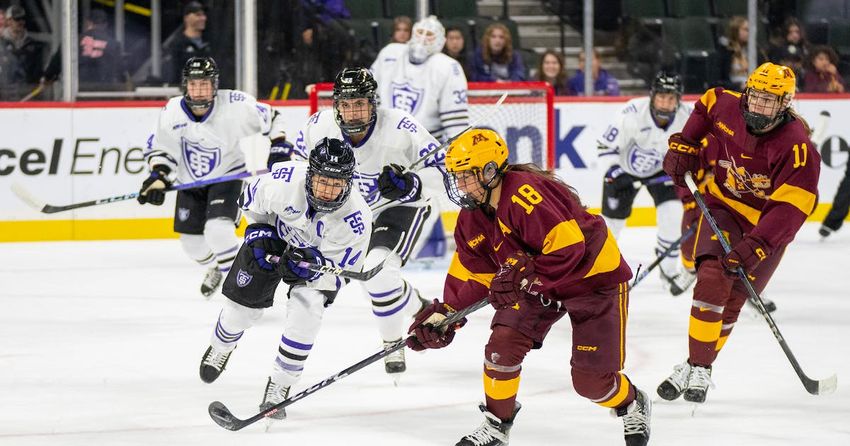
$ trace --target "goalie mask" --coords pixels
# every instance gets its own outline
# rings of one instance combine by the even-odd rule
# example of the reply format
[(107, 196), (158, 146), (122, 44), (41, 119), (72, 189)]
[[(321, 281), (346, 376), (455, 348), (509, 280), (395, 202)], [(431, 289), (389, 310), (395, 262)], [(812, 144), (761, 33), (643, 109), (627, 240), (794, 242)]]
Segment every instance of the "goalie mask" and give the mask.
[(435, 16), (431, 15), (414, 24), (408, 46), (409, 52), (408, 56), (409, 60), (412, 64), (419, 64), (423, 63), (432, 55), (441, 52), (446, 41), (445, 33), (445, 29)]
[[(671, 122), (674, 118), (680, 103), (683, 90), (683, 85), (680, 76), (674, 73), (661, 71), (656, 74), (650, 90), (650, 110), (653, 120), (658, 124), (663, 126)], [(658, 94), (667, 95), (671, 94), (675, 95), (675, 101), (671, 104), (668, 96), (660, 96), (656, 99)]]
[(307, 201), (315, 211), (328, 213), (340, 208), (349, 197), (352, 187), (355, 159), (352, 147), (342, 140), (330, 138), (322, 138), (309, 155), (309, 166), (305, 185), (307, 193)]
[(782, 120), (790, 107), (796, 88), (796, 78), (793, 70), (785, 66), (767, 62), (758, 67), (748, 78), (745, 91), (741, 99), (741, 106), (744, 119), (749, 128), (756, 131), (763, 131), (770, 128)]
[(366, 132), (372, 124), (376, 121), (378, 104), (377, 83), (369, 70), (365, 68), (345, 68), (338, 73), (334, 82), (333, 95), (333, 103), (335, 119), (342, 132), (348, 135)]
[(489, 129), (474, 128), (465, 132), (450, 144), (446, 152), (445, 163), (446, 173), (444, 177), (444, 182), (448, 196), (454, 203), (465, 209), (473, 210), (488, 205), (493, 188), (499, 185), (508, 163), (508, 149), (505, 141), (498, 133)]
[[(185, 103), (193, 110), (205, 110), (212, 106), (219, 84), (219, 72), (216, 63), (212, 57), (192, 57), (186, 62), (182, 71), (182, 77), (181, 86)], [(209, 80), (208, 88), (204, 83), (192, 82), (190, 81)]]

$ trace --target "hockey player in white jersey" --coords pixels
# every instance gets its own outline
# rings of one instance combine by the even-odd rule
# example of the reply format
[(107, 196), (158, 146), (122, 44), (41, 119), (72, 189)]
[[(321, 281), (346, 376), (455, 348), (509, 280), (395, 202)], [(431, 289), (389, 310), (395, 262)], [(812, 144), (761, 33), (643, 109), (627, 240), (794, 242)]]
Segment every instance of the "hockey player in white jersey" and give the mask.
[(371, 68), (372, 73), (379, 86), (380, 107), (398, 109), (411, 113), (436, 139), (443, 141), (467, 128), (469, 119), (467, 99), (468, 84), (462, 68), (457, 61), (442, 53), (446, 38), (444, 26), (433, 16), (429, 16), (419, 21), (413, 26), (411, 38), (406, 44), (398, 43), (390, 43), (381, 50)]
[[(666, 175), (662, 168), (662, 162), (668, 146), (667, 142), (670, 135), (681, 131), (691, 112), (690, 108), (681, 102), (682, 84), (679, 75), (661, 71), (654, 77), (649, 96), (630, 100), (603, 134), (598, 146), (600, 166), (605, 172), (603, 190), (602, 214), (616, 239), (632, 211), (632, 206), (638, 191), (633, 185), (637, 182), (645, 185), (655, 204), (658, 229), (656, 254), (660, 255), (681, 237), (682, 206), (671, 181), (664, 181)], [(680, 295), (693, 281), (694, 276), (680, 267), (679, 249), (673, 249), (660, 263), (660, 273), (665, 284), (673, 295)]]
[[(212, 57), (194, 57), (186, 62), (182, 75), (182, 96), (171, 98), (161, 112), (153, 134), (148, 139), (145, 155), (150, 171), (149, 177), (144, 180), (138, 198), (141, 204), (161, 205), (164, 201), (164, 189), (175, 183), (188, 183), (246, 172), (245, 156), (238, 146), (240, 139), (257, 134), (265, 135), (273, 141), (268, 160), (287, 159), (292, 147), (286, 140), (279, 114), (266, 104), (258, 103), (254, 97), (243, 92), (234, 90), (218, 90), (219, 71)], [(201, 293), (208, 298), (216, 291), (224, 274), (228, 272), (238, 249), (239, 243), (234, 231), (239, 219), (239, 212), (236, 202), (244, 184), (240, 179), (177, 192), (174, 229), (180, 236), (181, 245), (189, 257), (208, 268), (201, 286)]]
[[(321, 274), (297, 266), (300, 260), (322, 265), (327, 264), (353, 271), (361, 271), (372, 230), (372, 214), (364, 199), (357, 193), (352, 194), (355, 160), (351, 147), (340, 139), (322, 138), (309, 154), (309, 161), (287, 161), (274, 164), (270, 172), (249, 183), (239, 200), (242, 209), (251, 223), (246, 230), (244, 242), (224, 283), (223, 293), (227, 298), (211, 337), (211, 344), (203, 356), (200, 368), (201, 379), (208, 383), (215, 381), (224, 369), (241, 335), (260, 318), (265, 308), (272, 306), (276, 288), (281, 281), (290, 285), (285, 322), (278, 350), (260, 407), (263, 411), (285, 399), (291, 386), (299, 379), (320, 327), (323, 312), (333, 301), (344, 280), (329, 274)], [(282, 409), (271, 417), (279, 419), (286, 417)], [(270, 262), (269, 255), (282, 258), (278, 264)]]
[[(405, 318), (416, 313), (422, 305), (418, 292), (401, 277), (401, 268), (408, 259), (430, 212), (428, 197), (443, 192), (442, 174), (438, 165), (444, 155), (444, 151), (438, 151), (424, 162), (424, 167), (415, 172), (404, 169), (440, 145), (422, 125), (406, 112), (394, 109), (378, 109), (377, 84), (369, 71), (364, 68), (345, 68), (335, 78), (333, 97), (333, 109), (320, 111), (311, 116), (295, 142), (295, 150), (304, 156), (306, 149), (325, 137), (344, 139), (352, 144), (357, 164), (355, 179), (360, 192), (372, 207), (382, 206), (375, 212), (372, 235), (364, 268), (371, 269), (386, 259), (380, 273), (363, 284), (371, 300), (372, 310), (377, 319), (381, 338), (387, 344), (398, 341), (404, 334)], [(396, 378), (406, 370), (403, 349), (385, 357), (385, 371)]]

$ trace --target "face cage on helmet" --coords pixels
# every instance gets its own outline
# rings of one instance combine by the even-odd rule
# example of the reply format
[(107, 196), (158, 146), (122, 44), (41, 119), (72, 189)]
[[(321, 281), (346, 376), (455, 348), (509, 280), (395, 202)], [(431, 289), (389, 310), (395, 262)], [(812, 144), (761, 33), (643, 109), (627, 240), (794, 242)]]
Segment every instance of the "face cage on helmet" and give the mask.
[[(181, 86), (185, 103), (192, 109), (205, 109), (211, 107), (217, 94), (219, 77), (218, 75), (206, 76), (191, 76), (183, 77), (181, 84)], [(193, 80), (209, 80), (212, 87), (212, 92), (210, 100), (193, 100), (190, 96), (188, 90), (188, 81)]]
[[(754, 88), (746, 88), (741, 98), (740, 106), (746, 125), (755, 130), (763, 130), (782, 120), (789, 107), (790, 101), (787, 97), (787, 95), (779, 96), (775, 94), (759, 90), (754, 90), (762, 94), (767, 94), (773, 97), (776, 104), (777, 110), (776, 114), (772, 117), (765, 115), (749, 111), (749, 99)], [(758, 101), (759, 99), (754, 97)]]
[[(478, 209), (489, 202), (493, 187), (497, 184), (501, 174), (498, 171), (492, 180), (488, 183), (483, 180), (481, 168), (477, 168), (456, 172), (444, 172), (443, 177), (444, 185), (449, 199), (463, 209), (472, 210)], [(482, 201), (478, 201), (472, 196), (461, 189), (458, 184), (457, 174), (467, 173), (472, 172), (475, 176), (482, 195)]]
[(319, 199), (315, 194), (312, 186), (314, 175), (318, 175), (328, 178), (336, 178), (324, 175), (315, 171), (312, 167), (308, 169), (305, 186), (307, 194), (307, 200), (311, 207), (318, 212), (329, 213), (339, 209), (347, 200), (351, 192), (353, 182), (351, 176), (341, 179), (346, 179), (346, 185), (335, 200), (327, 201)]
[[(370, 96), (346, 97), (334, 97), (333, 106), (335, 119), (339, 127), (345, 135), (358, 134), (367, 131), (377, 118), (377, 114), (378, 102), (374, 93)], [(338, 105), (338, 101), (344, 99), (353, 100), (353, 99), (367, 98), (371, 107), (371, 111), (369, 119), (365, 123), (359, 124), (346, 124), (343, 119), (342, 114), (339, 110)]]

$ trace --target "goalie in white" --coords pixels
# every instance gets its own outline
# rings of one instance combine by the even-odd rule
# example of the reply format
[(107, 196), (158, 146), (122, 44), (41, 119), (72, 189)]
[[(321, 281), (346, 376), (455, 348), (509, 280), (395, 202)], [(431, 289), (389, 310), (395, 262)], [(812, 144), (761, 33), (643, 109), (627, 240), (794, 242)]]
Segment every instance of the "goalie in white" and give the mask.
[[(264, 411), (287, 398), (290, 387), (299, 379), (320, 327), (323, 312), (333, 301), (344, 281), (338, 277), (314, 272), (297, 265), (300, 260), (322, 265), (328, 264), (352, 271), (361, 271), (371, 233), (371, 211), (359, 194), (351, 194), (355, 162), (351, 146), (338, 139), (323, 138), (319, 141), (309, 156), (309, 164), (302, 161), (288, 161), (274, 164), (270, 173), (263, 175), (248, 185), (239, 201), (251, 224), (246, 229), (245, 240), (224, 283), (223, 293), (227, 298), (211, 338), (211, 344), (203, 356), (200, 368), (201, 379), (208, 383), (215, 381), (224, 369), (230, 356), (242, 334), (262, 316), (264, 309), (272, 306), (275, 292), (281, 280), (290, 285), (284, 329), (260, 409)], [(282, 409), (270, 417), (279, 419), (286, 417)], [(267, 256), (278, 256), (281, 260), (277, 265)]]
[(444, 27), (435, 16), (429, 16), (419, 21), (413, 26), (411, 38), (406, 44), (398, 43), (390, 43), (381, 50), (371, 68), (374, 77), (379, 87), (380, 107), (399, 109), (412, 114), (436, 139), (444, 141), (465, 129), (468, 125), (469, 117), (467, 99), (468, 85), (463, 69), (457, 61), (441, 52), (446, 40)]
[[(401, 268), (411, 255), (417, 240), (430, 213), (429, 197), (444, 193), (441, 170), (438, 166), (444, 156), (444, 151), (437, 151), (426, 159), (424, 167), (415, 172), (406, 170), (405, 166), (409, 166), (429, 152), (438, 148), (439, 144), (422, 125), (406, 112), (394, 109), (378, 109), (377, 84), (369, 71), (364, 68), (345, 68), (335, 78), (333, 109), (320, 111), (311, 116), (295, 142), (296, 153), (306, 156), (306, 149), (322, 138), (339, 138), (351, 143), (357, 162), (355, 177), (360, 192), (375, 210), (373, 228), (365, 268), (370, 269), (386, 259), (380, 273), (364, 283), (364, 287), (371, 299), (372, 310), (377, 319), (380, 335), (385, 344), (396, 342), (405, 334), (405, 318), (416, 313), (423, 303), (418, 293), (401, 275)], [(402, 349), (385, 357), (385, 370), (396, 378), (407, 369)]]
[[(645, 185), (655, 204), (658, 229), (656, 255), (660, 255), (681, 237), (682, 206), (674, 187), (662, 168), (662, 161), (667, 150), (669, 135), (681, 131), (691, 112), (691, 108), (681, 102), (682, 86), (680, 76), (662, 71), (657, 74), (653, 81), (649, 96), (630, 100), (617, 117), (614, 123), (607, 128), (598, 143), (600, 167), (605, 171), (603, 189), (602, 214), (615, 237), (618, 238), (627, 218), (631, 215), (633, 203), (638, 191), (633, 184)], [(695, 276), (685, 269), (680, 268), (679, 255), (679, 248), (671, 250), (659, 264), (662, 280), (673, 295), (680, 295), (692, 283)]]
[[(145, 156), (151, 172), (141, 185), (138, 200), (141, 204), (163, 205), (165, 197), (164, 189), (175, 183), (188, 183), (246, 172), (246, 160), (239, 142), (253, 136), (262, 135), (272, 140), (271, 152), (257, 155), (272, 160), (290, 154), (292, 146), (286, 140), (279, 114), (266, 104), (258, 103), (254, 97), (238, 90), (218, 90), (219, 71), (212, 57), (194, 57), (186, 62), (182, 76), (183, 95), (171, 98), (161, 112), (153, 134), (148, 138)], [(240, 214), (236, 203), (243, 186), (242, 180), (234, 180), (197, 188), (178, 191), (174, 220), (174, 231), (180, 234), (181, 245), (188, 256), (208, 269), (201, 286), (201, 293), (208, 298), (218, 289), (223, 275), (229, 271), (239, 245), (235, 230)], [(265, 166), (266, 159), (257, 161)]]

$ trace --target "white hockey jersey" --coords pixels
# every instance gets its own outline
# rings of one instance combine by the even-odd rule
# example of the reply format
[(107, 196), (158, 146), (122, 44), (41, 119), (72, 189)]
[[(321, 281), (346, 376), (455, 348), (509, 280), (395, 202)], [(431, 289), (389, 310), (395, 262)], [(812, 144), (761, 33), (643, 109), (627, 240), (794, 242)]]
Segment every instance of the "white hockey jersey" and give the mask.
[(197, 120), (185, 103), (182, 96), (171, 98), (160, 113), (154, 132), (147, 141), (145, 156), (149, 166), (164, 164), (169, 166), (178, 183), (188, 183), (242, 172), (246, 170), (245, 157), (238, 145), (241, 138), (260, 133), (272, 139), (285, 136), (280, 119), (276, 119), (277, 114), (269, 105), (257, 102), (253, 96), (237, 90), (218, 90), (212, 107), (206, 115)]
[(692, 110), (690, 106), (680, 103), (673, 120), (666, 129), (659, 128), (651, 116), (649, 96), (630, 100), (617, 116), (613, 124), (607, 127), (598, 143), (598, 153), (601, 171), (606, 172), (612, 165), (620, 165), (625, 172), (639, 178), (651, 177), (661, 171), (663, 159), (667, 151), (669, 136), (682, 130)]
[[(400, 110), (388, 109), (378, 109), (376, 121), (368, 132), (365, 138), (357, 145), (352, 145), (356, 160), (355, 176), (359, 190), (370, 206), (374, 205), (380, 201), (386, 202), (377, 190), (379, 177), (384, 167), (392, 163), (407, 167), (429, 152), (440, 146), (433, 136), (409, 114)], [(300, 131), (295, 143), (295, 153), (305, 159), (309, 158), (309, 153), (322, 138), (328, 137), (350, 141), (342, 132), (336, 122), (333, 109), (318, 112), (310, 117), (304, 128)], [(427, 204), (426, 199), (437, 194), (445, 194), (441, 170), (445, 152), (441, 149), (414, 168), (423, 183), (423, 190), (420, 200), (404, 204), (395, 202), (384, 208), (398, 205), (421, 206)]]
[[(361, 271), (372, 230), (372, 213), (364, 199), (353, 191), (342, 207), (330, 213), (316, 213), (308, 210), (307, 194), (305, 186), (308, 163), (300, 160), (275, 163), (270, 172), (255, 179), (245, 188), (240, 202), (249, 221), (274, 225), (280, 238), (295, 247), (312, 247), (318, 249), (330, 264), (352, 271)], [(310, 288), (322, 290), (338, 290), (343, 282), (336, 276), (325, 274), (305, 285)]]
[(467, 99), (468, 84), (463, 69), (457, 61), (442, 53), (433, 54), (424, 63), (417, 65), (410, 62), (408, 58), (408, 45), (399, 43), (390, 43), (381, 50), (371, 68), (372, 73), (377, 82), (381, 107), (403, 110), (416, 117), (435, 138), (442, 141), (457, 134), (468, 126), (469, 118)]

